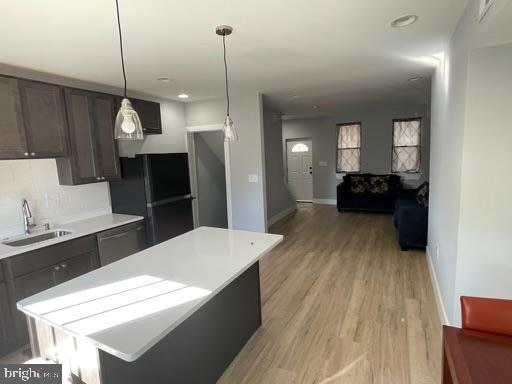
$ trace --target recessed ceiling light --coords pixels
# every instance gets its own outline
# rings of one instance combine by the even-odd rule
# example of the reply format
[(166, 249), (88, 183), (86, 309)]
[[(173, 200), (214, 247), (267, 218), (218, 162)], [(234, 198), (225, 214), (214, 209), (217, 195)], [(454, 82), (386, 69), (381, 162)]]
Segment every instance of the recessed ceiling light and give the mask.
[(424, 79), (422, 76), (418, 76), (410, 78), (407, 80), (410, 82), (416, 82), (420, 81)]
[(182, 93), (184, 94), (180, 94), (179, 93), (178, 98), (183, 99), (187, 99), (190, 97), (188, 96), (190, 95), (186, 94)]
[(418, 20), (418, 16), (416, 15), (405, 15), (395, 19), (391, 22), (391, 26), (395, 28), (399, 28), (409, 26), (416, 22)]
[(158, 80), (158, 81), (167, 83), (171, 81), (172, 80), (168, 77), (160, 77), (156, 79)]

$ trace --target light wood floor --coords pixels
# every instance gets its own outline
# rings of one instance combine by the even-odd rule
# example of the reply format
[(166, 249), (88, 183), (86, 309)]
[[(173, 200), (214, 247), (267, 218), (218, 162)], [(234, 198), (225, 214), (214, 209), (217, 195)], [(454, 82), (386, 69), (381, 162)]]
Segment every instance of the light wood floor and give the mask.
[(254, 383), (322, 383), (364, 384), (369, 383), (396, 384), (427, 384), (440, 382), (441, 328), (429, 276), (425, 253), (421, 251), (401, 252), (397, 243), (391, 216), (374, 214), (338, 213), (334, 206), (300, 205), (296, 214), (276, 224), (270, 232), (284, 234), (284, 242), (261, 261), (261, 280), (263, 315), (263, 325), (251, 339), (227, 370), (219, 382), (223, 384)]

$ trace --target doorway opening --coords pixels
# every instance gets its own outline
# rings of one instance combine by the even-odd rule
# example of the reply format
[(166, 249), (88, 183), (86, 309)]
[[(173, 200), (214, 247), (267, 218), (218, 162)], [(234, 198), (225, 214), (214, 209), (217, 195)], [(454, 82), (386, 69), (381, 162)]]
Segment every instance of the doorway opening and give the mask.
[(304, 139), (290, 139), (286, 141), (287, 155), (287, 179), (289, 188), (296, 201), (301, 202), (313, 202), (313, 173), (312, 160), (313, 156), (312, 147), (312, 138), (306, 138)]
[(187, 134), (187, 144), (190, 162), (191, 185), (192, 193), (196, 198), (193, 203), (194, 227), (205, 226), (225, 228), (230, 228), (228, 197), (229, 193), (227, 178), (229, 176), (226, 170), (229, 157), (226, 152), (230, 149), (225, 143), (222, 127), (212, 126), (204, 127), (189, 127)]

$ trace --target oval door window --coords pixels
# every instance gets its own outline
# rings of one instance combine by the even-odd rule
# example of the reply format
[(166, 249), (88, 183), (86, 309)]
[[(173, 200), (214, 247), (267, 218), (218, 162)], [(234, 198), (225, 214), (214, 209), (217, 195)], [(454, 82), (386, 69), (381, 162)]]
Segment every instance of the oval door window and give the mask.
[(296, 143), (292, 148), (292, 152), (296, 153), (297, 152), (308, 152), (309, 150), (309, 149), (305, 144), (301, 143)]

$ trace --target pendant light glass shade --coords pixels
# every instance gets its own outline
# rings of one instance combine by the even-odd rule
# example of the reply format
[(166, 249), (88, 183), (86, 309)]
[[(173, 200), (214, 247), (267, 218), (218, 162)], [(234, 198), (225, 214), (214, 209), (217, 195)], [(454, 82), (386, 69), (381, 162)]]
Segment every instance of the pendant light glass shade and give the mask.
[(115, 122), (115, 138), (122, 140), (143, 140), (143, 132), (141, 124), (139, 117), (137, 113), (133, 108), (129, 99), (125, 98), (121, 102), (121, 107), (117, 115)]
[(238, 141), (238, 134), (233, 122), (233, 121), (229, 115), (227, 115), (225, 120), (223, 129), (225, 141), (228, 142)]

